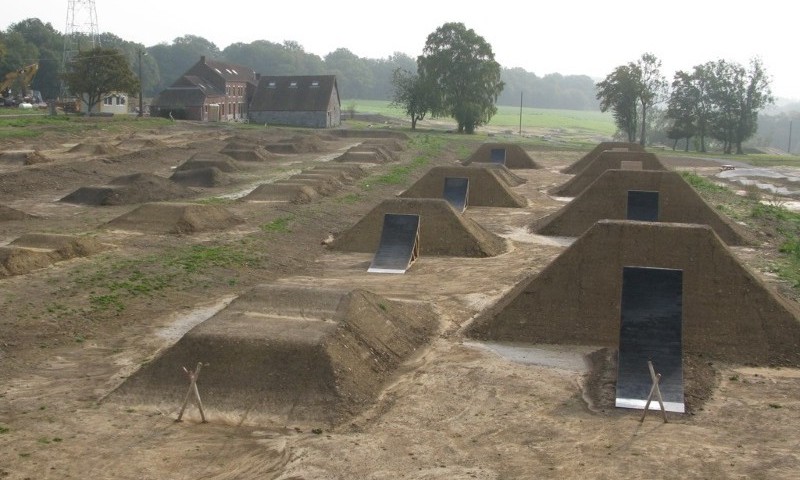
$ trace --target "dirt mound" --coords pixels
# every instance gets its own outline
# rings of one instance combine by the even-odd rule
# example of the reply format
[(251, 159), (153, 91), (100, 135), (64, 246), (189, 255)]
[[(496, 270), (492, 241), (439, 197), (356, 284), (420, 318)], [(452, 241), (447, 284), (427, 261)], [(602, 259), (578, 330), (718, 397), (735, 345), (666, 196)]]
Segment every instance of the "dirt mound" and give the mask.
[(71, 153), (80, 153), (94, 155), (117, 155), (115, 154), (126, 153), (115, 146), (106, 144), (90, 144), (80, 143), (67, 150)]
[(344, 129), (338, 129), (336, 130), (330, 130), (329, 134), (338, 136), (344, 138), (388, 138), (406, 141), (411, 138), (406, 133), (402, 132), (383, 129), (354, 130)]
[(398, 139), (394, 138), (372, 138), (364, 141), (361, 145), (364, 146), (380, 146), (390, 151), (395, 152), (399, 152), (407, 150), (406, 144), (402, 141)]
[(309, 203), (319, 195), (315, 189), (307, 185), (296, 183), (274, 183), (260, 185), (242, 199), (246, 201), (279, 202), (288, 202), (296, 204), (302, 204)]
[(366, 145), (368, 144), (361, 144), (350, 148), (347, 152), (352, 153), (372, 153), (381, 158), (385, 162), (398, 161), (398, 155), (391, 150), (381, 145)]
[(27, 234), (18, 238), (5, 247), (0, 247), (0, 277), (25, 274), (38, 269), (46, 267), (54, 263), (78, 257), (85, 257), (104, 250), (104, 246), (91, 237), (79, 237), (67, 235), (49, 234)]
[(475, 167), (434, 167), (399, 196), (405, 198), (443, 198), (443, 189), (445, 177), (469, 178), (469, 185), (467, 206), (508, 207), (526, 207), (528, 200), (512, 191), (496, 173), (495, 169)]
[[(324, 174), (331, 175), (345, 183), (349, 183), (365, 176), (367, 172), (361, 168), (334, 168), (331, 166), (323, 165), (321, 166), (317, 166), (303, 171), (304, 174)], [(353, 164), (357, 166), (360, 164)]]
[(122, 205), (187, 198), (194, 196), (195, 192), (166, 178), (150, 174), (139, 173), (118, 177), (112, 180), (108, 186), (82, 187), (59, 200), (66, 203), (94, 205)]
[(800, 359), (800, 312), (740, 263), (709, 226), (697, 225), (601, 220), (537, 275), (520, 283), (492, 307), (480, 314), (469, 329), (468, 335), (474, 338), (537, 343), (594, 345), (618, 348), (623, 266), (677, 269), (683, 270), (683, 348), (686, 353), (733, 362), (799, 366)]
[(175, 172), (170, 176), (170, 180), (181, 185), (189, 187), (214, 187), (228, 185), (233, 183), (233, 179), (226, 173), (215, 167), (205, 167), (203, 168), (195, 168), (188, 170), (180, 170)]
[(255, 162), (263, 162), (273, 157), (273, 154), (262, 148), (258, 147), (257, 148), (243, 149), (233, 149), (227, 148), (222, 150), (220, 153), (227, 155), (238, 161)]
[(720, 238), (730, 245), (745, 245), (753, 242), (746, 239), (747, 235), (739, 226), (721, 215), (704, 201), (686, 181), (677, 172), (659, 171), (607, 170), (572, 201), (556, 212), (535, 222), (531, 227), (531, 231), (544, 235), (579, 237), (597, 221), (602, 219), (623, 220), (627, 218), (628, 191), (658, 192), (658, 221), (664, 222), (702, 224), (711, 226)]
[(205, 152), (195, 154), (186, 161), (177, 167), (176, 171), (193, 170), (191, 169), (214, 167), (224, 172), (234, 172), (239, 170), (238, 166), (233, 158), (225, 154), (209, 152)]
[[(467, 159), (463, 161), (463, 165), (469, 165), (473, 163), (497, 163), (505, 165), (508, 169), (538, 169), (542, 167), (535, 162), (520, 145), (511, 143), (484, 143)], [(503, 153), (504, 161), (493, 161), (493, 151), (501, 151), (502, 149)]]
[(167, 146), (166, 142), (156, 139), (123, 139), (114, 146), (129, 150), (135, 150), (153, 148), (163, 148)]
[(379, 146), (356, 146), (350, 148), (343, 154), (333, 159), (334, 162), (346, 162), (365, 163), (382, 164), (395, 161), (397, 157), (394, 153), (383, 147)]
[(474, 257), (484, 257), (495, 256), (503, 253), (508, 249), (505, 240), (489, 232), (472, 220), (457, 213), (445, 199), (412, 199), (398, 198), (384, 201), (372, 210), (351, 228), (337, 236), (329, 246), (333, 250), (356, 252), (373, 253), (377, 251), (382, 230), (384, 215), (388, 213), (403, 214), (414, 214), (420, 216), (420, 255)]
[(527, 182), (526, 179), (516, 174), (504, 165), (485, 163), (476, 163), (465, 166), (468, 168), (491, 169), (495, 175), (502, 180), (509, 186), (513, 187), (521, 185)]
[(112, 394), (111, 399), (137, 403), (177, 405), (185, 394), (186, 380), (178, 365), (192, 368), (199, 362), (205, 363), (198, 384), (205, 405), (219, 410), (262, 411), (286, 421), (308, 421), (336, 425), (374, 403), (393, 371), (419, 347), (427, 343), (437, 328), (436, 316), (422, 304), (392, 301), (363, 290), (353, 291), (273, 285), (263, 285), (254, 288), (234, 301), (226, 308), (190, 331), (173, 346), (135, 373)]
[(324, 140), (314, 135), (299, 135), (289, 139), (285, 139), (275, 143), (269, 143), (264, 145), (264, 149), (271, 153), (288, 154), (311, 153), (327, 151), (328, 147)]
[(106, 225), (111, 228), (149, 233), (189, 234), (201, 232), (226, 230), (244, 223), (244, 220), (234, 215), (222, 206), (185, 203), (147, 203), (110, 221)]
[(657, 156), (651, 153), (640, 152), (615, 151), (611, 150), (602, 152), (596, 157), (594, 161), (565, 183), (552, 189), (549, 193), (559, 196), (574, 197), (578, 195), (607, 170), (653, 170), (664, 171), (668, 169), (660, 162)]
[(594, 161), (603, 151), (617, 151), (640, 152), (645, 152), (644, 148), (640, 145), (636, 143), (622, 142), (601, 142), (586, 154), (577, 161), (562, 170), (562, 173), (569, 174), (575, 174), (579, 172)]
[(23, 220), (32, 218), (36, 218), (34, 216), (26, 213), (4, 205), (0, 205), (0, 222), (6, 221), (19, 220)]
[(36, 150), (8, 150), (0, 153), (0, 163), (13, 164), (18, 164), (31, 165), (39, 163), (47, 163), (52, 161)]
[(295, 184), (306, 185), (312, 188), (319, 194), (323, 196), (328, 196), (335, 193), (344, 187), (344, 183), (337, 178), (337, 174), (311, 173), (300, 173), (274, 183), (276, 184)]

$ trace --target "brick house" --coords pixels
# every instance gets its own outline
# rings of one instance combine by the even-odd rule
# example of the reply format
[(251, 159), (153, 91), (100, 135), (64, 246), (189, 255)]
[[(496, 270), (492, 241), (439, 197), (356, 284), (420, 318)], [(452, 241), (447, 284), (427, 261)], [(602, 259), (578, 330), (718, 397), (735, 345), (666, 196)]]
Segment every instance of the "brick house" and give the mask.
[(249, 118), (251, 122), (262, 124), (274, 124), (320, 128), (329, 128), (341, 125), (341, 104), (335, 75), (309, 75), (307, 76), (261, 76), (259, 80), (249, 108)]
[(150, 104), (151, 115), (165, 117), (171, 116), (176, 119), (204, 121), (234, 121), (247, 119), (247, 108), (253, 95), (257, 81), (257, 76), (254, 70), (248, 67), (209, 59), (202, 55), (200, 60), (190, 68), (170, 86), (158, 94)]

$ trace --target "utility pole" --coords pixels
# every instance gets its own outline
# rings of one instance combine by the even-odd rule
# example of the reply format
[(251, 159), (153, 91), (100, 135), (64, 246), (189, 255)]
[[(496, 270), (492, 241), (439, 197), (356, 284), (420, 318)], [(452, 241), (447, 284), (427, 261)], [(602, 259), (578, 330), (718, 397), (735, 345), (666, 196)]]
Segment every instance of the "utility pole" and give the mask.
[(143, 90), (142, 67), (142, 56), (148, 54), (141, 49), (141, 48), (137, 49), (138, 59), (138, 76), (140, 84), (139, 93), (139, 108), (138, 117), (143, 117)]

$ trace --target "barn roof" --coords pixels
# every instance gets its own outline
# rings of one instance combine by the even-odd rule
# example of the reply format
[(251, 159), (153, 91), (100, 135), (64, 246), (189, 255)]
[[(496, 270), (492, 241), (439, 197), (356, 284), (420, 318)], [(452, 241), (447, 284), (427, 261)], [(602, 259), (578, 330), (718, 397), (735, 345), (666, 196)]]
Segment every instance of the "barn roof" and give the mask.
[(327, 111), (332, 95), (337, 92), (336, 99), (338, 103), (338, 88), (335, 75), (310, 75), (306, 76), (261, 76), (249, 111)]

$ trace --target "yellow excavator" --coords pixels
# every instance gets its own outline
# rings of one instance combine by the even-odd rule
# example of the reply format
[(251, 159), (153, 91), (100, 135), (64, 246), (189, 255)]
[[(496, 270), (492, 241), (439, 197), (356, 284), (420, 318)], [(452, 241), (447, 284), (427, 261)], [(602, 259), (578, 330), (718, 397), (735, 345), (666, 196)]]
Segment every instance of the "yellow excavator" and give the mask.
[(0, 84), (0, 96), (2, 96), (2, 103), (6, 106), (16, 106), (22, 103), (37, 103), (41, 100), (40, 95), (36, 95), (38, 92), (31, 90), (30, 85), (37, 72), (39, 67), (38, 63), (34, 63), (8, 73)]

